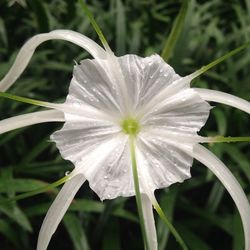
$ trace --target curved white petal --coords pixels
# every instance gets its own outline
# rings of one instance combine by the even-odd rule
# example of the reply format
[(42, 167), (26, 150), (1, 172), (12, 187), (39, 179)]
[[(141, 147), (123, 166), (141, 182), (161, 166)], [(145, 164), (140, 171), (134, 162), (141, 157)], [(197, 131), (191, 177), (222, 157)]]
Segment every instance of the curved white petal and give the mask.
[(154, 103), (151, 103), (152, 99), (157, 95), (162, 92), (162, 90), (170, 86), (172, 83), (180, 78), (174, 71), (172, 67), (163, 61), (163, 59), (158, 55), (154, 55), (144, 58), (140, 57), (136, 55), (127, 55), (118, 58), (118, 61), (123, 74), (125, 83), (126, 83), (130, 102), (132, 107), (132, 113), (141, 109), (150, 102), (154, 107)]
[(205, 123), (209, 115), (211, 107), (208, 103), (201, 99), (195, 91), (191, 89), (182, 89), (168, 97), (160, 103), (156, 104), (152, 110), (145, 114), (141, 121), (143, 127), (145, 128), (149, 127), (158, 128), (164, 130), (172, 131), (177, 133), (195, 135)]
[(199, 88), (194, 88), (195, 91), (199, 94), (201, 98), (207, 101), (217, 102), (220, 103), (228, 105), (239, 109), (249, 114), (250, 114), (250, 102), (247, 101), (241, 98), (222, 92), (214, 90), (203, 89)]
[[(155, 189), (164, 188), (169, 186), (174, 183), (178, 182), (182, 182), (191, 176), (190, 171), (192, 164), (192, 157), (182, 152), (178, 147), (178, 141), (173, 143), (161, 135), (152, 135), (149, 133), (143, 133), (138, 136), (136, 152), (137, 161), (138, 169), (139, 176), (141, 176), (141, 181), (147, 183), (148, 189), (154, 191)], [(188, 147), (192, 148), (192, 144), (186, 144)], [(142, 188), (142, 193), (147, 191)]]
[(71, 203), (75, 195), (84, 182), (85, 178), (82, 174), (78, 174), (71, 177), (64, 185), (51, 206), (48, 211), (41, 227), (39, 234), (37, 246), (37, 250), (46, 250), (48, 246), (50, 240), (55, 231)]
[(57, 131), (51, 135), (51, 139), (56, 142), (57, 147), (60, 151), (61, 155), (66, 159), (71, 161), (77, 165), (79, 161), (80, 162), (93, 151), (100, 145), (110, 140), (117, 135), (121, 131), (120, 127), (116, 126), (111, 122), (103, 120), (99, 120), (95, 118), (88, 118), (81, 116), (72, 115), (66, 114), (65, 117), (66, 121), (62, 129)]
[(70, 104), (75, 103), (88, 105), (107, 113), (111, 113), (113, 116), (117, 116), (122, 111), (123, 107), (123, 94), (118, 87), (119, 83), (114, 77), (111, 73), (113, 69), (107, 60), (96, 59), (92, 60), (87, 59), (82, 61), (80, 65), (76, 65), (74, 68), (73, 78), (70, 84), (69, 90), (69, 94), (67, 97), (66, 104)]
[(56, 110), (50, 110), (46, 111), (42, 111), (25, 114), (5, 119), (0, 121), (0, 134), (16, 129), (27, 126), (40, 123), (49, 122), (63, 122), (65, 121), (63, 112)]
[(97, 193), (101, 200), (115, 198), (118, 196), (127, 196), (134, 195), (134, 190), (132, 172), (129, 159), (128, 139), (127, 136), (120, 133), (121, 128), (107, 121), (99, 120), (82, 119), (76, 118), (75, 122), (66, 122), (63, 128), (52, 135), (51, 139), (56, 142), (57, 147), (61, 153), (62, 157), (73, 162), (77, 172), (83, 173), (93, 190)]
[(198, 144), (194, 146), (193, 150), (187, 150), (187, 148), (183, 148), (184, 152), (185, 152), (199, 161), (209, 168), (219, 179), (223, 184), (233, 199), (238, 209), (241, 216), (245, 235), (245, 249), (250, 250), (250, 207), (249, 202), (245, 194), (240, 185), (236, 179), (229, 170), (217, 157), (204, 147)]
[(153, 207), (151, 201), (147, 195), (145, 194), (141, 194), (141, 200), (142, 204), (143, 214), (145, 225), (146, 232), (150, 250), (157, 250), (158, 248), (157, 236), (156, 231), (154, 218), (153, 211)]
[(14, 63), (9, 71), (5, 76), (0, 82), (0, 91), (6, 91), (18, 78), (22, 73), (26, 67), (30, 60), (36, 48), (42, 43), (48, 40), (52, 40), (56, 39), (65, 40), (73, 43), (85, 49), (95, 58), (106, 58), (108, 53), (92, 40), (85, 36), (79, 33), (69, 30), (55, 30), (48, 33), (40, 34), (33, 37), (26, 42), (20, 50), (18, 54)]

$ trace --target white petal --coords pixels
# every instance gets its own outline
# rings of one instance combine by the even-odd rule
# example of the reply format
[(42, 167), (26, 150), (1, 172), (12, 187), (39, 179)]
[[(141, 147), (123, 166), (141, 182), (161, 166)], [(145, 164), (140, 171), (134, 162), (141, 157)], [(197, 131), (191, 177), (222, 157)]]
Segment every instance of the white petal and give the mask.
[(150, 127), (157, 128), (183, 134), (190, 134), (195, 135), (205, 123), (208, 117), (211, 106), (206, 102), (200, 98), (198, 94), (194, 90), (190, 89), (185, 89), (179, 91), (158, 104), (153, 108), (151, 112), (147, 113), (142, 119), (142, 123), (144, 127)]
[(121, 195), (126, 196), (134, 195), (134, 190), (129, 151), (127, 144), (127, 136), (120, 134), (121, 128), (109, 122), (101, 120), (91, 120), (82, 118), (82, 120), (77, 119), (73, 122), (66, 122), (63, 128), (52, 135), (51, 139), (55, 141), (62, 157), (73, 162), (76, 168), (76, 171), (83, 173), (93, 190), (97, 193), (101, 200), (114, 198)]
[(0, 91), (6, 91), (18, 78), (22, 73), (26, 67), (30, 60), (36, 48), (42, 43), (48, 40), (52, 40), (56, 39), (65, 40), (76, 44), (81, 47), (85, 49), (96, 58), (106, 58), (107, 54), (104, 49), (103, 49), (97, 44), (93, 41), (87, 37), (79, 33), (69, 30), (56, 30), (51, 32), (37, 35), (33, 37), (25, 43), (19, 52), (14, 63), (9, 71), (5, 76), (0, 82)]
[(165, 88), (171, 84), (171, 83), (180, 78), (174, 71), (171, 66), (164, 62), (162, 58), (158, 55), (153, 55), (149, 57), (143, 58), (136, 55), (126, 55), (118, 58), (118, 59), (125, 81), (127, 85), (128, 91), (129, 96), (134, 108), (140, 108), (149, 102), (156, 94), (161, 92)]
[[(167, 187), (174, 183), (179, 182), (183, 182), (185, 179), (190, 178), (190, 169), (192, 165), (192, 158), (178, 148), (178, 142), (173, 142), (161, 136), (152, 135), (149, 133), (143, 133), (138, 137), (137, 146), (137, 152), (138, 172), (146, 181), (148, 188), (153, 191), (155, 189)], [(192, 144), (187, 143), (186, 146), (192, 149)], [(147, 192), (146, 190), (142, 190), (143, 192)]]
[(0, 122), (0, 134), (19, 128), (35, 124), (47, 122), (63, 122), (65, 121), (63, 112), (56, 110), (50, 110), (46, 111), (42, 111), (25, 114), (5, 119), (1, 121)]
[(116, 86), (120, 83), (116, 81), (110, 72), (114, 69), (109, 65), (107, 60), (98, 60), (100, 59), (91, 60), (87, 59), (82, 61), (80, 65), (76, 65), (74, 68), (73, 78), (70, 84), (69, 93), (68, 98), (67, 96), (66, 104), (76, 103), (83, 104), (87, 104), (97, 109), (107, 113), (111, 113), (113, 116), (121, 112), (121, 106), (123, 97), (119, 91), (118, 86)]
[(187, 148), (183, 148), (184, 151), (202, 163), (206, 166), (218, 177), (232, 197), (238, 209), (241, 216), (245, 235), (245, 249), (248, 250), (250, 249), (250, 206), (247, 198), (239, 183), (229, 170), (217, 157), (204, 147), (198, 144), (194, 146), (193, 151), (187, 150)]
[(111, 139), (121, 131), (120, 127), (116, 126), (112, 123), (108, 121), (88, 118), (80, 116), (65, 114), (66, 121), (62, 129), (58, 131), (51, 135), (51, 139), (56, 142), (56, 144), (61, 153), (62, 157), (75, 163), (81, 162), (82, 159), (97, 147), (101, 144)]
[(75, 195), (84, 182), (85, 180), (84, 176), (80, 174), (73, 176), (66, 182), (48, 211), (41, 227), (39, 234), (37, 246), (37, 250), (46, 250), (48, 246), (50, 240), (55, 231), (71, 203)]
[(250, 114), (250, 102), (247, 101), (241, 98), (222, 92), (214, 90), (210, 90), (206, 89), (195, 88), (195, 91), (199, 94), (202, 99), (209, 101), (216, 102), (224, 104), (237, 108)]
[(168, 64), (166, 64), (160, 56), (156, 55), (144, 58), (134, 55), (126, 55), (118, 58), (111, 55), (109, 55), (107, 59), (85, 60), (75, 67), (74, 74), (70, 87), (69, 96), (71, 102), (74, 101), (83, 102), (105, 111), (105, 112), (122, 113), (123, 115), (134, 114), (136, 109), (139, 110), (151, 101), (156, 94), (161, 93), (163, 89), (168, 89), (168, 94), (175, 92), (188, 84), (175, 84), (170, 87), (176, 81), (181, 79)]
[(149, 242), (149, 249), (152, 250), (157, 250), (158, 248), (157, 238), (155, 224), (153, 212), (153, 209), (151, 201), (146, 194), (141, 194), (141, 200), (142, 204), (143, 214), (145, 225), (146, 230), (147, 238)]

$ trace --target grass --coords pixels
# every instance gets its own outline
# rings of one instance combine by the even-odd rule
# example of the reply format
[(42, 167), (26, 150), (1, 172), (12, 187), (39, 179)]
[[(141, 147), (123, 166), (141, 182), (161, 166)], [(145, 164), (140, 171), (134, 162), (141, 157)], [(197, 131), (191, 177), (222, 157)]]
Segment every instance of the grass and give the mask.
[[(244, 243), (241, 221), (233, 201), (220, 183), (206, 168), (195, 162), (192, 171), (193, 178), (181, 184), (176, 184), (167, 189), (155, 192), (162, 207), (174, 224), (188, 246), (193, 250), (218, 250), (225, 249), (242, 250)], [(191, 0), (188, 7), (186, 21), (168, 63), (182, 76), (191, 73), (233, 49), (250, 40), (250, 6), (248, 1), (199, 1)], [(105, 249), (113, 250), (128, 249), (142, 249), (143, 244), (140, 232), (134, 198), (121, 198), (101, 203), (94, 193), (85, 184), (78, 195), (51, 242), (50, 249)], [(154, 53), (161, 53), (181, 6), (181, 1), (131, 0), (118, 0), (102, 1), (92, 0), (89, 7), (101, 27), (110, 46), (116, 55), (133, 53), (144, 56)], [(63, 177), (65, 173), (73, 168), (72, 164), (63, 160), (59, 154), (54, 144), (49, 141), (49, 134), (61, 127), (61, 124), (41, 124), (0, 135), (0, 198), (10, 198), (20, 193), (41, 187)], [(9, 8), (6, 0), (0, 3), (1, 14), (0, 19), (0, 77), (3, 77), (12, 63), (19, 48), (30, 37), (38, 33), (60, 28), (71, 29), (83, 33), (98, 42), (98, 38), (77, 1), (47, 1), (29, 0), (26, 9), (16, 3)], [(90, 55), (76, 46), (60, 41), (51, 41), (39, 47), (27, 69), (10, 91), (13, 94), (46, 101), (61, 102), (66, 97), (68, 86), (71, 78), (74, 60), (78, 62)], [(53, 189), (43, 194), (0, 207), (0, 233), (1, 249), (34, 249), (40, 225), (49, 205), (59, 190)], [(245, 51), (215, 67), (193, 82), (193, 86), (220, 90), (250, 100), (249, 68), (250, 64), (250, 50)], [(250, 136), (250, 120), (248, 115), (224, 105), (218, 105), (212, 112), (206, 125), (201, 131), (201, 135)], [(238, 179), (246, 193), (250, 196), (250, 147), (248, 142), (233, 144), (212, 144), (207, 146), (225, 163)], [(7, 100), (0, 99), (0, 119), (33, 111), (39, 108)], [(178, 249), (178, 245), (160, 220), (156, 216), (159, 245), (159, 250)]]

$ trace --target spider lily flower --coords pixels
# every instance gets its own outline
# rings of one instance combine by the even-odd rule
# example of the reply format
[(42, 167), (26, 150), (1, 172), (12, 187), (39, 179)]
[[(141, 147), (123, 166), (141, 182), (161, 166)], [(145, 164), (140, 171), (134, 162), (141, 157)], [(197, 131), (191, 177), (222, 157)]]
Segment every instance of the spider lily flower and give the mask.
[[(21, 100), (52, 109), (13, 117), (0, 121), (0, 134), (21, 127), (44, 122), (64, 122), (63, 127), (51, 136), (63, 158), (72, 161), (75, 167), (47, 213), (40, 231), (37, 249), (42, 250), (46, 249), (52, 236), (74, 197), (81, 186), (87, 180), (91, 188), (102, 199), (113, 199), (119, 196), (129, 197), (135, 195), (135, 184), (131, 165), (136, 164), (136, 168), (139, 178), (139, 190), (141, 198), (146, 234), (148, 238), (148, 249), (153, 250), (157, 249), (157, 243), (152, 204), (159, 213), (159, 207), (154, 195), (155, 189), (165, 188), (176, 182), (181, 182), (190, 177), (190, 170), (194, 158), (210, 169), (221, 181), (232, 197), (238, 209), (242, 219), (245, 235), (245, 249), (250, 250), (250, 208), (249, 203), (241, 187), (233, 175), (223, 163), (200, 143), (215, 142), (220, 139), (202, 137), (197, 134), (208, 118), (211, 107), (207, 101), (212, 101), (227, 104), (250, 114), (250, 106), (249, 102), (228, 94), (217, 91), (203, 89), (191, 88), (189, 83), (201, 73), (197, 72), (184, 77), (179, 76), (160, 56), (154, 55), (144, 58), (134, 55), (127, 55), (117, 58), (109, 48), (103, 49), (93, 41), (78, 33), (67, 30), (57, 30), (49, 33), (37, 35), (30, 39), (21, 49), (11, 69), (0, 83), (0, 91), (4, 92), (14, 83), (26, 67), (37, 46), (43, 42), (53, 39), (63, 39), (74, 43), (86, 49), (94, 58), (81, 61), (79, 65), (75, 65), (68, 95), (64, 104), (56, 104), (19, 98)], [(11, 97), (6, 92), (0, 96)]]

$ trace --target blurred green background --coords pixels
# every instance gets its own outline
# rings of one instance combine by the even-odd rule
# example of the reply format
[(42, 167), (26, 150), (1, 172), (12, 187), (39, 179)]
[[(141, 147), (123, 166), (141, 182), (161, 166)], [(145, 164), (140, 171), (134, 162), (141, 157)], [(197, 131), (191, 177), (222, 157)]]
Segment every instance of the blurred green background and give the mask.
[[(231, 198), (220, 183), (207, 168), (194, 161), (191, 179), (184, 182), (156, 192), (158, 200), (191, 250), (244, 250), (244, 237), (240, 218), (237, 210)], [(184, 28), (168, 62), (182, 76), (190, 73), (246, 42), (250, 40), (250, 0), (214, 0), (206, 1), (190, 0)], [(49, 249), (72, 250), (98, 249), (109, 250), (143, 249), (143, 245), (134, 198), (120, 198), (102, 203), (85, 183), (79, 192), (51, 241)], [(88, 2), (90, 8), (116, 55), (132, 53), (145, 56), (161, 52), (183, 1), (169, 0), (162, 1), (150, 0), (120, 0), (100, 1), (94, 0)], [(73, 168), (72, 164), (61, 158), (54, 144), (49, 141), (49, 135), (63, 125), (54, 123), (46, 123), (16, 130), (0, 136), (0, 199), (7, 198), (46, 185), (64, 176), (65, 172)], [(10, 1), (0, 0), (0, 79), (4, 76), (12, 64), (18, 51), (26, 40), (36, 34), (56, 29), (73, 29), (99, 42), (97, 36), (77, 1), (69, 0), (40, 1), (36, 0)], [(74, 63), (88, 57), (88, 53), (76, 46), (62, 41), (48, 41), (38, 48), (25, 72), (9, 91), (14, 94), (47, 101), (62, 102), (66, 97)], [(43, 194), (5, 205), (0, 205), (0, 250), (27, 250), (34, 249), (41, 224), (46, 212), (56, 195), (59, 189), (53, 189)], [(250, 51), (246, 50), (217, 66), (194, 81), (193, 86), (220, 90), (250, 100)], [(216, 104), (207, 123), (199, 134), (203, 135), (250, 136), (250, 116), (231, 107)], [(207, 145), (228, 167), (234, 174), (250, 198), (250, 143), (225, 144)], [(0, 99), (0, 119), (37, 110), (41, 108), (6, 100)], [(164, 225), (155, 215), (160, 250), (178, 250), (179, 247)]]

